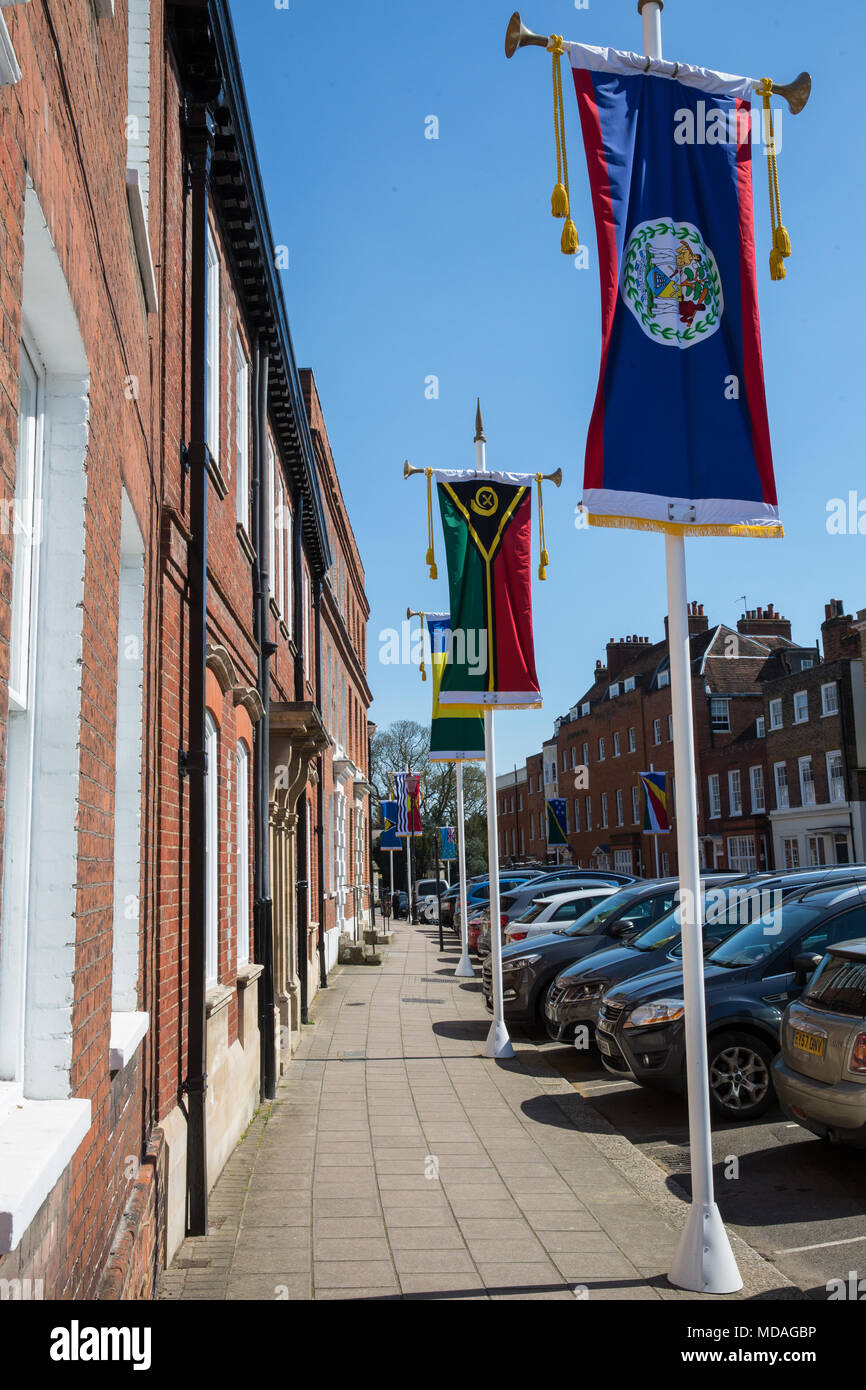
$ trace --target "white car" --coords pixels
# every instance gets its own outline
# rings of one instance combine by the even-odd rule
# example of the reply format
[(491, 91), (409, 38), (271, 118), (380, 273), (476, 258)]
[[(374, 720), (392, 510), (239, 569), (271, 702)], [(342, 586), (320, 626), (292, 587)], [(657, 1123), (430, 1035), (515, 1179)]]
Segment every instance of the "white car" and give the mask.
[(622, 885), (611, 886), (587, 886), (536, 898), (522, 920), (509, 923), (505, 931), (505, 945), (536, 936), (544, 935), (570, 925), (604, 899), (620, 891)]

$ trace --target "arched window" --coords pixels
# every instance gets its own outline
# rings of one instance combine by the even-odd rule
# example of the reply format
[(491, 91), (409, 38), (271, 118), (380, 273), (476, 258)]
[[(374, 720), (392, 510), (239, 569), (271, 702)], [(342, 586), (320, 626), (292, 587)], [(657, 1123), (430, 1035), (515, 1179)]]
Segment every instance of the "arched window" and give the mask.
[(241, 742), (237, 746), (236, 763), (236, 916), (236, 950), (238, 967), (248, 964), (250, 956), (249, 883), (249, 753), (245, 744)]

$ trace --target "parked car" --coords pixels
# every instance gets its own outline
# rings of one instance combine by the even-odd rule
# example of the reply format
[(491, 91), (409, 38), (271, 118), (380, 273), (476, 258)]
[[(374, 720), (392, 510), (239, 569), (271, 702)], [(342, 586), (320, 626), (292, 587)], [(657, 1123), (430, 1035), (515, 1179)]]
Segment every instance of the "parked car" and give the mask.
[(583, 885), (550, 895), (541, 895), (534, 899), (529, 910), (525, 912), (521, 919), (510, 922), (505, 929), (505, 944), (511, 944), (541, 936), (573, 923), (601, 901), (621, 891), (615, 886), (598, 883), (593, 885)]
[[(842, 886), (813, 885), (796, 896), (785, 897), (770, 914), (736, 929), (705, 961), (705, 992), (709, 1055), (710, 1102), (715, 1113), (728, 1120), (752, 1119), (765, 1112), (774, 1097), (770, 1066), (778, 1049), (782, 1012), (789, 1002), (800, 995), (806, 982), (802, 957), (824, 954), (832, 945), (866, 934), (866, 881)], [(629, 1077), (640, 1084), (684, 1091), (686, 1078), (683, 979), (681, 968), (670, 964), (620, 984), (602, 998), (596, 1029), (596, 1040), (604, 1067), (614, 1075)]]
[[(489, 875), (469, 885), (467, 889), (467, 902), (470, 918), (489, 903), (490, 886)], [(539, 876), (535, 871), (528, 873), (499, 875), (500, 896), (522, 888)], [(459, 930), (460, 925), (460, 909), (458, 900), (454, 915), (455, 926)]]
[[(562, 968), (616, 941), (620, 935), (638, 931), (672, 908), (678, 884), (675, 879), (653, 884), (636, 882), (621, 888), (568, 926), (560, 928), (527, 944), (516, 943), (502, 949), (504, 1012), (509, 1021), (544, 1026), (545, 1020), (543, 1010), (548, 987)], [(487, 1007), (492, 1010), (492, 966), (488, 955), (483, 967), (482, 982)]]
[[(599, 885), (617, 888), (633, 881), (629, 876), (615, 873), (597, 875), (593, 870), (584, 874), (572, 875), (565, 878), (544, 876), (545, 878), (514, 887), (510, 892), (501, 894), (500, 907), (500, 927), (503, 932), (511, 921), (521, 920), (532, 907), (535, 899), (542, 894), (546, 896), (584, 886), (591, 887)], [(482, 958), (490, 952), (489, 934), (485, 931), (479, 939), (479, 954)]]
[[(544, 1004), (544, 1018), (548, 1034), (555, 1042), (571, 1041), (579, 1024), (594, 1030), (602, 997), (617, 984), (670, 962), (676, 964), (681, 957), (681, 917), (676, 901), (678, 883), (668, 890), (673, 899), (671, 908), (650, 926), (621, 940), (616, 940), (560, 971), (549, 987)], [(740, 894), (750, 881), (740, 876), (732, 881), (701, 882), (705, 890), (703, 901), (703, 932), (705, 953), (715, 948), (739, 925), (738, 914), (720, 911), (727, 894)]]
[(780, 1105), (788, 1118), (823, 1138), (866, 1148), (866, 940), (831, 944), (800, 998), (789, 1005), (782, 1020), (781, 1049), (773, 1064), (773, 1080)]
[[(594, 1028), (602, 997), (621, 982), (671, 962), (675, 965), (681, 958), (681, 921), (677, 905), (669, 914), (644, 931), (582, 960), (561, 972), (549, 990), (544, 1010), (548, 1033), (556, 1041), (570, 1040), (578, 1023)], [(799, 894), (804, 888), (828, 881), (847, 882), (863, 876), (864, 871), (852, 865), (830, 869), (820, 868), (773, 875), (764, 872), (749, 876), (709, 875), (702, 881), (706, 890), (703, 903), (705, 953), (710, 951), (747, 920), (754, 894), (758, 894), (758, 916), (771, 904), (770, 894)]]
[[(419, 920), (436, 922), (437, 918), (437, 881), (434, 877), (416, 880), (415, 891), (415, 899)], [(445, 878), (439, 880), (439, 892), (444, 895), (450, 888)]]

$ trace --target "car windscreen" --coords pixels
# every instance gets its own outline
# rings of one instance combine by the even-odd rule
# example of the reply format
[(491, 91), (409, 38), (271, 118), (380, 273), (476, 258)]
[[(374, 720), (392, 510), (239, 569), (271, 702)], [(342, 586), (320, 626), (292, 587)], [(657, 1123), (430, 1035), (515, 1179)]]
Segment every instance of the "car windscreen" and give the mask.
[[(547, 904), (539, 900), (534, 900), (520, 915), (520, 921), (523, 923), (530, 923), (536, 920), (546, 908)], [(505, 905), (503, 902), (502, 906), (504, 911)]]
[(621, 915), (627, 915), (628, 905), (640, 897), (643, 890), (634, 890), (626, 888), (608, 896), (584, 913), (566, 932), (569, 937), (597, 934), (602, 924), (611, 918)]
[(732, 968), (748, 966), (762, 961), (777, 948), (814, 924), (826, 912), (827, 903), (809, 904), (805, 902), (789, 902), (778, 905), (774, 911), (735, 931), (708, 956), (711, 963)]
[(848, 960), (832, 955), (825, 957), (811, 981), (808, 991), (803, 998), (823, 1010), (866, 1019), (866, 962)]

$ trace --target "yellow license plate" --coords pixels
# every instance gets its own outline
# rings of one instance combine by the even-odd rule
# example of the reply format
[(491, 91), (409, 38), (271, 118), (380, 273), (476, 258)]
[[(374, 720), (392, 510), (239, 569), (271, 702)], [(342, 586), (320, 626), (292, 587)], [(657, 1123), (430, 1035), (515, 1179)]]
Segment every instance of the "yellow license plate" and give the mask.
[(793, 1035), (793, 1042), (794, 1046), (814, 1056), (820, 1057), (824, 1055), (825, 1045), (825, 1039), (820, 1036), (794, 1028)]

